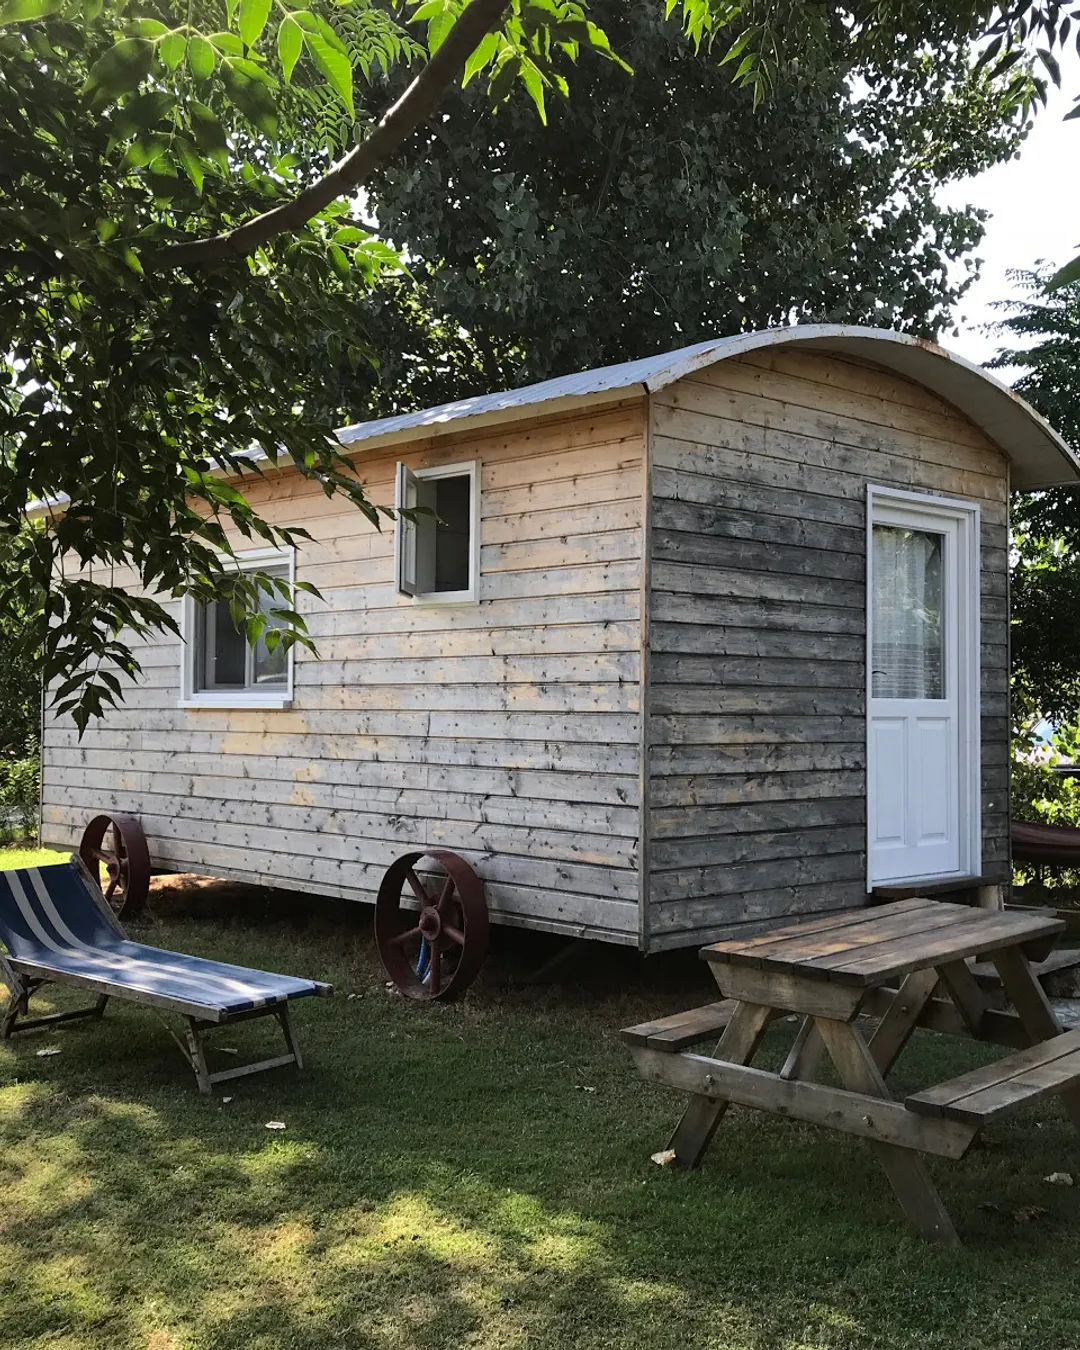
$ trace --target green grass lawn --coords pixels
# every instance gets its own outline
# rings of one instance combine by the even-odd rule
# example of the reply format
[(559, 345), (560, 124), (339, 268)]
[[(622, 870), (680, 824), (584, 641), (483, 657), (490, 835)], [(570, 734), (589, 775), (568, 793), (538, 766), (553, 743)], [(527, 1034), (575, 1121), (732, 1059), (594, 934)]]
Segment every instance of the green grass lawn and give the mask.
[(4, 847), (0, 847), (0, 870), (19, 867), (39, 866), (66, 860), (70, 854), (41, 848), (29, 844)]
[[(463, 1004), (418, 1008), (387, 992), (362, 916), (340, 907), (306, 915), (263, 903), (230, 910), (202, 899), (182, 913), (175, 901), (131, 927), (139, 940), (333, 981), (335, 998), (296, 1005), (308, 1068), (243, 1080), (204, 1099), (162, 1025), (149, 1010), (114, 1002), (104, 1019), (20, 1037), (0, 1048), (0, 1345), (11, 1350), (399, 1350), (639, 1347), (643, 1350), (822, 1350), (826, 1347), (1068, 1350), (1080, 1337), (1080, 1189), (1045, 1184), (1050, 1171), (1080, 1172), (1080, 1145), (1054, 1102), (1006, 1120), (965, 1161), (929, 1163), (967, 1246), (944, 1253), (910, 1236), (883, 1175), (861, 1142), (734, 1109), (701, 1170), (689, 1175), (649, 1163), (680, 1111), (675, 1095), (638, 1082), (617, 1028), (709, 997), (707, 977), (689, 957), (650, 961), (605, 948), (577, 984), (545, 989), (506, 982), (545, 946), (539, 936), (503, 934), (482, 982)], [(954, 1040), (921, 1038), (897, 1067), (898, 1089), (975, 1066), (988, 1052)], [(220, 1031), (217, 1043), (249, 1054), (270, 1041), (270, 1022)], [(784, 1022), (770, 1032), (774, 1058), (795, 1031)]]

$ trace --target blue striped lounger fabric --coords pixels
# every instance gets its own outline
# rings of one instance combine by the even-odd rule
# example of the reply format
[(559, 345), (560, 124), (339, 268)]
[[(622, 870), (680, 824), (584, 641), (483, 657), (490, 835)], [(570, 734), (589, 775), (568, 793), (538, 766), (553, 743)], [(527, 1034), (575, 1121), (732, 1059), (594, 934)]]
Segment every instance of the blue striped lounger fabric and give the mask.
[[(331, 986), (319, 982), (241, 967), (130, 942), (79, 858), (65, 864), (0, 872), (0, 938), (8, 952), (0, 958), (0, 973), (11, 994), (0, 1029), (5, 1040), (15, 1031), (82, 1017), (101, 1016), (110, 997), (126, 999), (186, 1018), (186, 1052), (203, 1093), (217, 1082), (285, 1064), (302, 1065), (289, 1004), (296, 998), (330, 994)], [(266, 1015), (278, 1018), (289, 1053), (275, 1058), (210, 1074), (201, 1037), (214, 1025)], [(90, 989), (99, 995), (93, 1007), (36, 1018), (27, 1017), (30, 995), (43, 984), (50, 982)]]

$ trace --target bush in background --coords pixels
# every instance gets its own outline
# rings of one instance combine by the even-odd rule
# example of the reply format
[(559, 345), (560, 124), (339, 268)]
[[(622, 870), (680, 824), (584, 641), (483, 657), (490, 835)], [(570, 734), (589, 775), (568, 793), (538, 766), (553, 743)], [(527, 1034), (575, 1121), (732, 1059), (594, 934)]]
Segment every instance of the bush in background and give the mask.
[[(23, 609), (12, 607), (0, 613), (0, 707), (0, 843), (31, 838), (37, 835), (40, 768), (41, 673), (38, 653), (27, 648), (22, 638), (34, 617)], [(0, 567), (11, 566), (11, 543), (0, 536)]]
[(7, 843), (36, 837), (38, 828), (40, 755), (37, 742), (35, 738), (26, 745), (24, 754), (19, 758), (0, 758), (0, 843)]

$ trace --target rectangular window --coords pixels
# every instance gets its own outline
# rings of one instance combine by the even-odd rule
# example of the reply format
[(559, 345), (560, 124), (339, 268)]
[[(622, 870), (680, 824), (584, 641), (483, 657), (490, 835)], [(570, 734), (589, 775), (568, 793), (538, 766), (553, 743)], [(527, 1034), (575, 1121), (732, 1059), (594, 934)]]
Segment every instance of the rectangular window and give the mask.
[(479, 464), (473, 462), (412, 472), (403, 462), (397, 465), (396, 508), (417, 511), (415, 518), (398, 517), (395, 545), (397, 591), (419, 601), (433, 603), (474, 602), (478, 597), (479, 567)]
[[(185, 638), (181, 706), (285, 706), (291, 698), (292, 672), (292, 650), (266, 641), (267, 631), (285, 626), (269, 616), (272, 610), (288, 604), (279, 594), (262, 594), (260, 606), (270, 626), (254, 643), (248, 641), (246, 633), (235, 624), (227, 601), (200, 605), (189, 598), (185, 601), (184, 622)], [(255, 551), (237, 556), (237, 565), (244, 570), (258, 570), (269, 576), (293, 582), (293, 554), (274, 549)]]

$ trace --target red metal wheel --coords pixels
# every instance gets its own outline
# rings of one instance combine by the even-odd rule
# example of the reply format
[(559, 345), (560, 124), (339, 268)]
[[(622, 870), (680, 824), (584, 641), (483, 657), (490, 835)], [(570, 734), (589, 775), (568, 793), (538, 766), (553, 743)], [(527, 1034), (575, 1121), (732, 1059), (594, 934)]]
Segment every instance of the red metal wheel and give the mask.
[[(79, 856), (101, 888), (105, 900), (116, 914), (130, 916), (144, 909), (148, 896), (151, 867), (147, 844), (139, 819), (125, 814), (102, 814), (93, 818), (84, 831), (79, 848)], [(106, 874), (102, 876), (102, 864)]]
[[(376, 899), (375, 930), (377, 947), (387, 975), (403, 994), (418, 1001), (459, 999), (477, 975), (487, 953), (489, 922), (482, 882), (468, 863), (452, 852), (435, 850), (405, 854), (393, 863), (384, 876)], [(431, 860), (441, 871), (417, 870), (420, 860)]]

